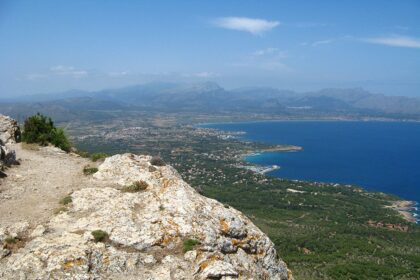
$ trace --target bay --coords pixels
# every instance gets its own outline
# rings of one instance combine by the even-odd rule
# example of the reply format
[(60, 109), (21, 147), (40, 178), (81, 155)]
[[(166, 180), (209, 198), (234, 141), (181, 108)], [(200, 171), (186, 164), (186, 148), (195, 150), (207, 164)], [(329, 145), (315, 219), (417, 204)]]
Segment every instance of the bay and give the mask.
[(420, 201), (420, 123), (410, 122), (313, 121), (268, 121), (264, 122), (226, 123), (205, 125), (209, 127), (229, 131), (244, 131), (243, 139), (273, 144), (288, 144), (302, 146), (304, 151), (296, 152), (269, 152), (246, 157), (245, 159), (252, 163), (262, 165), (279, 165), (281, 168), (267, 174), (271, 176), (275, 176), (283, 178), (357, 185), (372, 191), (378, 191), (395, 194), (407, 200)]

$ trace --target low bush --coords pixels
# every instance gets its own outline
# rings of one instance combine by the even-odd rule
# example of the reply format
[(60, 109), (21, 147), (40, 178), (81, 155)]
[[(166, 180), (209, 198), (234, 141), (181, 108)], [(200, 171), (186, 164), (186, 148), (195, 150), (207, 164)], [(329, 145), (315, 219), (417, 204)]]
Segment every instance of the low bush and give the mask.
[(152, 159), (150, 161), (151, 164), (155, 166), (165, 166), (166, 164), (160, 157), (156, 156), (154, 157), (152, 157)]
[(144, 181), (140, 180), (141, 181), (137, 181), (130, 185), (123, 188), (122, 191), (125, 192), (137, 192), (142, 191), (147, 189), (148, 185), (148, 183)]
[(108, 233), (102, 230), (95, 230), (91, 232), (91, 233), (94, 238), (95, 242), (103, 242), (107, 240), (109, 236)]
[(60, 204), (65, 205), (66, 205), (72, 202), (72, 197), (69, 195), (65, 197), (60, 200)]
[(149, 166), (149, 172), (155, 172), (157, 169), (153, 166)]
[(85, 168), (84, 166), (83, 173), (86, 175), (91, 175), (97, 172), (98, 172), (98, 168), (94, 167), (86, 166)]
[(5, 240), (5, 243), (10, 245), (11, 244), (16, 244), (18, 240), (17, 238), (13, 237), (9, 237), (11, 236), (7, 237)]
[(70, 152), (71, 150), (71, 144), (63, 128), (56, 128), (52, 133), (52, 138), (50, 139), (50, 143), (66, 152)]
[(90, 158), (90, 153), (85, 151), (76, 150), (75, 153), (81, 157), (84, 158)]
[(25, 120), (24, 125), (22, 136), (22, 141), (30, 144), (35, 143), (44, 146), (48, 145), (49, 143), (67, 152), (69, 152), (71, 148), (71, 144), (65, 132), (62, 128), (56, 128), (51, 118), (50, 118), (38, 113), (39, 114), (30, 117)]
[(107, 157), (108, 155), (105, 153), (93, 153), (95, 154), (91, 154), (90, 157), (93, 162), (95, 162), (101, 159), (103, 159)]
[(200, 244), (200, 242), (194, 239), (186, 239), (188, 240), (184, 240), (183, 245), (183, 252), (185, 253), (194, 249), (194, 247)]

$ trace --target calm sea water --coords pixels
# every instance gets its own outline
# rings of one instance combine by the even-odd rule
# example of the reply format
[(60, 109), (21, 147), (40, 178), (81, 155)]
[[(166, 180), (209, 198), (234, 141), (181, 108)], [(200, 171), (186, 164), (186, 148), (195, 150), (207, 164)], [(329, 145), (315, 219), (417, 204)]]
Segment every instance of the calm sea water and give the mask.
[(280, 165), (281, 169), (271, 172), (269, 175), (285, 178), (359, 185), (369, 190), (392, 193), (409, 200), (420, 201), (420, 123), (396, 122), (355, 122), (333, 121), (280, 121), (272, 122), (228, 123), (205, 125), (209, 127), (231, 131), (245, 131), (244, 139), (274, 144), (290, 144), (304, 147), (304, 151), (284, 153), (279, 152), (262, 154), (245, 158), (250, 162), (263, 165)]

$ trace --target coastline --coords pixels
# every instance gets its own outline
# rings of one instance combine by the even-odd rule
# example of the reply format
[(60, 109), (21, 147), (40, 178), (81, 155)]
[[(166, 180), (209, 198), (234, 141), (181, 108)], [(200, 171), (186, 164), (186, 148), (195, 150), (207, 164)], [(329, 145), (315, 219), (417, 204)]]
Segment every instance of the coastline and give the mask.
[(295, 152), (302, 151), (303, 147), (298, 146), (294, 145), (276, 145), (273, 147), (267, 148), (254, 150), (246, 152), (240, 155), (239, 160), (238, 160), (240, 164), (236, 165), (236, 167), (246, 169), (262, 175), (264, 175), (273, 171), (277, 170), (281, 168), (279, 165), (265, 165), (251, 164), (247, 159), (247, 157), (256, 156), (260, 155), (264, 153), (275, 152)]
[(208, 126), (224, 124), (240, 124), (251, 123), (272, 122), (392, 122), (390, 123), (398, 122), (407, 123), (405, 122), (414, 123), (419, 123), (420, 120), (414, 119), (408, 119), (388, 118), (362, 117), (358, 118), (334, 117), (328, 118), (266, 118), (268, 119), (258, 118), (254, 119), (233, 121), (207, 122), (201, 122), (194, 124), (195, 127), (208, 128)]
[(246, 157), (252, 156), (259, 155), (263, 153), (276, 152), (295, 152), (302, 151), (303, 149), (303, 147), (294, 145), (283, 145), (279, 144), (281, 145), (275, 145), (274, 147), (259, 149), (254, 150), (246, 152), (245, 153), (241, 155), (241, 159), (245, 160)]
[(417, 223), (418, 221), (416, 217), (416, 213), (414, 213), (416, 210), (417, 201), (399, 200), (398, 201), (394, 201), (390, 206), (385, 206), (385, 208), (388, 208), (398, 212), (406, 221), (414, 223)]
[[(249, 151), (244, 151), (240, 156), (238, 161), (240, 164), (236, 165), (236, 167), (246, 169), (262, 175), (266, 175), (271, 172), (282, 168), (278, 165), (263, 165), (250, 162), (247, 158), (260, 155), (264, 153), (287, 152), (294, 152), (303, 151), (303, 147), (295, 145), (281, 144), (277, 144), (267, 148), (257, 149)], [(390, 201), (392, 205), (383, 206), (393, 210), (400, 214), (402, 218), (408, 222), (417, 224), (420, 223), (420, 219), (418, 219), (418, 209), (416, 206), (419, 204), (415, 201), (404, 200), (401, 198), (397, 201)], [(236, 123), (249, 123), (272, 122), (317, 121), (335, 121), (377, 122), (407, 122), (407, 120), (395, 120), (373, 119), (363, 119), (359, 120), (349, 119), (323, 119), (319, 120), (315, 119), (304, 119), (300, 120), (286, 119), (278, 120), (280, 119), (273, 119), (271, 120), (238, 121), (201, 124), (198, 125), (203, 128), (210, 128), (205, 125), (227, 124)], [(224, 132), (233, 132), (227, 130)], [(218, 127), (214, 129), (220, 130)], [(363, 189), (367, 190), (362, 186)]]

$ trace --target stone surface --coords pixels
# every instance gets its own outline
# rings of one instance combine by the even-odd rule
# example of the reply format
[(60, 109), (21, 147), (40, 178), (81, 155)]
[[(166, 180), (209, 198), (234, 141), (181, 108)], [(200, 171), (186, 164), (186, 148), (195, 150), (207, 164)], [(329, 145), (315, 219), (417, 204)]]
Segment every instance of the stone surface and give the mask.
[(29, 223), (27, 222), (17, 222), (7, 227), (6, 232), (7, 230), (8, 236), (9, 236), (14, 238), (23, 236), (25, 233), (29, 228)]
[[(20, 129), (17, 122), (11, 118), (0, 114), (0, 170), (4, 168), (5, 166), (9, 166), (14, 164), (18, 164), (15, 151), (8, 146), (20, 141), (21, 134)], [(6, 176), (0, 176), (1, 178)]]
[(42, 236), (45, 232), (46, 230), (44, 226), (42, 225), (38, 225), (32, 232), (30, 235), (31, 238), (34, 238)]
[(3, 165), (8, 166), (19, 164), (16, 158), (16, 152), (8, 146), (4, 146), (0, 145), (0, 160)]
[(15, 143), (20, 142), (21, 134), (17, 121), (7, 116), (1, 115), (0, 113), (0, 144), (3, 145), (11, 144)]
[[(291, 279), (290, 272), (284, 262), (276, 258), (276, 251), (272, 242), (242, 213), (232, 208), (226, 208), (219, 202), (202, 196), (189, 186), (171, 166), (149, 168), (151, 157), (126, 154), (107, 158), (89, 185), (71, 194), (72, 202), (66, 206), (66, 210), (50, 219), (47, 228), (38, 226), (33, 231), (25, 246), (0, 260), (0, 279), (15, 279), (18, 274), (23, 279), (275, 279)], [(148, 184), (147, 190), (131, 193), (120, 191), (123, 187), (141, 180)], [(103, 242), (95, 242), (91, 232), (99, 229), (108, 233), (108, 238)], [(184, 242), (190, 239), (197, 240), (198, 244), (190, 251), (184, 252)]]

